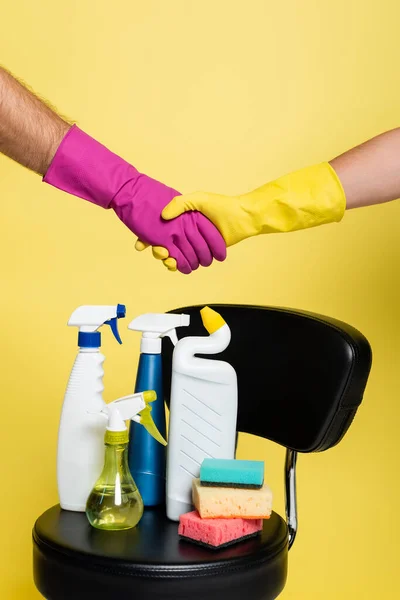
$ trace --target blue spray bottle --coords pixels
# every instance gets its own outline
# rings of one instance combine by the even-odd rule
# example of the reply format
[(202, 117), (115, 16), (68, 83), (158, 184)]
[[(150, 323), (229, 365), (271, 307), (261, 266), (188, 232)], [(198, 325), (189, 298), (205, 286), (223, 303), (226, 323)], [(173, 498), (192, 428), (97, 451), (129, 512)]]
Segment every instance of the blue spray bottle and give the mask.
[[(166, 425), (162, 376), (161, 338), (168, 336), (175, 345), (178, 341), (175, 329), (181, 326), (188, 326), (191, 318), (187, 315), (163, 314), (148, 313), (135, 319), (128, 325), (129, 329), (142, 332), (140, 356), (135, 389), (135, 393), (142, 392), (150, 389), (156, 391), (157, 399), (152, 405), (152, 416), (155, 424), (162, 436), (166, 438)], [(128, 455), (129, 468), (141, 494), (145, 506), (154, 506), (164, 503), (165, 496), (166, 449), (153, 438), (143, 427), (132, 421), (130, 428)]]

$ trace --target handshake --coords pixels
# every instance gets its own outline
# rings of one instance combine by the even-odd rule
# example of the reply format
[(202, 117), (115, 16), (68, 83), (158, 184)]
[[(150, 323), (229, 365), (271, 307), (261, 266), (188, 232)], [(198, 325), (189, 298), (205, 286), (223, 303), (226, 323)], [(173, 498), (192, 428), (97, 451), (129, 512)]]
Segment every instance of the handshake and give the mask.
[(346, 207), (346, 200), (342, 186), (334, 170), (327, 162), (284, 176), (247, 194), (230, 197), (200, 192), (185, 195), (139, 172), (131, 165), (79, 129), (74, 125), (64, 137), (44, 178), (45, 182), (107, 209), (113, 209), (121, 221), (137, 236), (136, 249), (142, 251), (151, 246), (155, 258), (162, 261), (169, 270), (189, 274), (200, 266), (209, 267), (214, 260), (225, 261), (227, 248), (249, 237), (264, 233), (289, 232), (341, 220)]

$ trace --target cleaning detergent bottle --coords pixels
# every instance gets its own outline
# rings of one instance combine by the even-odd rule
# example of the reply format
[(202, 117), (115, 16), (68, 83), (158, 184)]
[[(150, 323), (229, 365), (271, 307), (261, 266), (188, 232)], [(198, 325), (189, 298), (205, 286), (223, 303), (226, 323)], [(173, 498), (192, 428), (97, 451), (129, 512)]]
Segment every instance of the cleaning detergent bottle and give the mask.
[(186, 337), (179, 341), (173, 353), (169, 440), (167, 458), (167, 517), (177, 522), (181, 514), (191, 511), (192, 480), (199, 476), (201, 464), (204, 458), (215, 458), (234, 459), (235, 451), (238, 393), (236, 372), (230, 364), (222, 361), (202, 358), (195, 356), (201, 354), (218, 354), (228, 347), (231, 337), (230, 329), (221, 316), (210, 308), (201, 309), (201, 316), (204, 325), (210, 335), (206, 337)]
[(108, 422), (104, 440), (106, 450), (103, 469), (88, 498), (86, 508), (86, 515), (91, 525), (98, 529), (113, 531), (129, 529), (137, 525), (143, 514), (143, 501), (129, 470), (127, 453), (128, 439), (128, 431), (124, 421), (132, 419), (148, 428), (160, 444), (167, 444), (152, 421), (149, 403), (156, 399), (155, 391), (146, 391), (142, 393), (124, 397), (107, 405), (102, 412)]
[[(166, 428), (164, 398), (162, 384), (162, 375), (161, 338), (166, 336), (170, 337), (173, 343), (177, 343), (176, 327), (189, 326), (190, 319), (189, 315), (163, 314), (145, 314), (133, 320), (129, 325), (129, 329), (142, 332), (140, 356), (136, 382), (135, 393), (150, 389), (156, 392), (158, 399), (152, 406), (152, 413), (154, 421), (158, 429), (165, 438)], [(133, 422), (130, 428), (129, 453), (129, 467), (141, 493), (145, 506), (155, 506), (165, 502), (165, 481), (166, 453), (164, 448), (153, 439), (144, 429)]]
[(125, 305), (112, 305), (110, 306), (80, 306), (72, 315), (67, 325), (79, 327), (78, 342), (79, 350), (70, 377), (64, 400), (59, 428), (57, 463), (57, 479), (60, 504), (63, 509), (84, 512), (88, 496), (102, 467), (104, 455), (103, 440), (105, 427), (104, 420), (100, 413), (105, 405), (102, 395), (103, 389), (103, 364), (105, 357), (100, 353), (101, 339), (99, 328), (106, 324), (110, 326), (117, 341), (122, 344), (117, 327), (117, 319), (125, 317)]

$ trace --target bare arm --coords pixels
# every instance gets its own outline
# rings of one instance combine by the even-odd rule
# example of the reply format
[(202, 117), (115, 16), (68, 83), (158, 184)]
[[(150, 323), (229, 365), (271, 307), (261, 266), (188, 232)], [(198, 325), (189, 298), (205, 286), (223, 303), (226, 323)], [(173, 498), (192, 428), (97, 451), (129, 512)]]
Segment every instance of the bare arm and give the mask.
[(382, 134), (358, 146), (339, 156), (330, 162), (339, 177), (345, 191), (348, 209), (383, 203), (400, 198), (400, 127)]
[(31, 92), (4, 69), (0, 66), (0, 151), (17, 162), (41, 175), (45, 174), (53, 158), (60, 143), (71, 125), (63, 119), (52, 109)]

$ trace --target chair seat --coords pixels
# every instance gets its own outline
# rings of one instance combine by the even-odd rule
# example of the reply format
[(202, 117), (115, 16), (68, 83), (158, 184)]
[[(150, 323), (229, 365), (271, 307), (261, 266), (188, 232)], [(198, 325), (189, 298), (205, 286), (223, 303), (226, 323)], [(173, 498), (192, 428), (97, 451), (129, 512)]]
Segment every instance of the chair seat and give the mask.
[(177, 525), (166, 518), (164, 508), (146, 510), (141, 522), (135, 529), (121, 532), (105, 532), (93, 529), (89, 524), (84, 514), (64, 511), (57, 506), (46, 511), (37, 521), (33, 531), (34, 553), (34, 579), (39, 592), (48, 600), (115, 600), (225, 600), (242, 600), (246, 598), (253, 600), (274, 600), (284, 588), (287, 572), (288, 536), (286, 522), (276, 512), (265, 522), (262, 534), (258, 537), (219, 551), (210, 550), (178, 539)]

